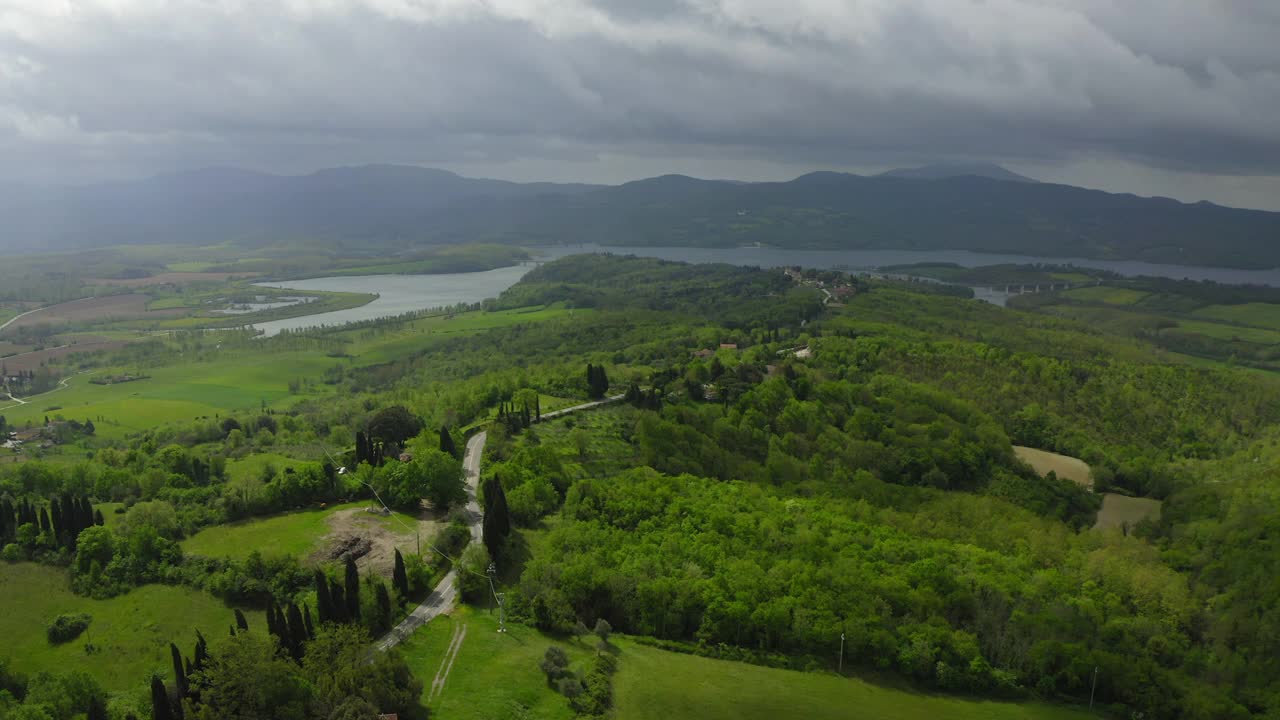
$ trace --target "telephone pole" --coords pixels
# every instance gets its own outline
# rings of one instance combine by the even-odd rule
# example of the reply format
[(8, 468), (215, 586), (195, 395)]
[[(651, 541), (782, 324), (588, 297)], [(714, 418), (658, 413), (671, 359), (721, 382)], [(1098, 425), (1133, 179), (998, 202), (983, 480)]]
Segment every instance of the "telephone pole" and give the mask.
[(1090, 699), (1089, 708), (1091, 712), (1093, 709), (1094, 701), (1094, 697), (1096, 689), (1096, 684), (1098, 672), (1098, 668), (1099, 667), (1095, 666), (1092, 679)]
[(846, 633), (842, 632), (840, 638), (840, 650), (839, 657), (838, 670), (839, 674), (843, 674), (843, 651), (845, 640), (845, 634)]

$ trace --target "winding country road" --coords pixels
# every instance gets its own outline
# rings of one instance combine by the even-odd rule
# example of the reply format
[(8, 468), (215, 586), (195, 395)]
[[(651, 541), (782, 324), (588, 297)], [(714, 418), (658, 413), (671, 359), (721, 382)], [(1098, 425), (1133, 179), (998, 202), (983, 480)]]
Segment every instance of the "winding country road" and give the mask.
[(12, 318), (0, 325), (0, 332), (3, 332), (8, 326), (24, 317), (48, 308), (53, 306), (45, 306), (24, 312)]
[[(460, 571), (455, 565), (436, 586), (424, 601), (420, 604), (402, 621), (377, 642), (377, 649), (384, 651), (396, 646), (420, 627), (437, 616), (451, 611), (457, 606), (458, 594), (457, 578)], [(467, 496), (466, 508), (472, 543), (482, 542), (482, 526), (483, 514), (477, 500), (477, 493), (482, 458), (488, 432), (480, 431), (467, 441), (463, 463)], [(576, 412), (597, 407), (622, 400), (624, 396), (620, 394), (597, 401), (582, 404), (543, 414), (541, 422), (554, 419)]]

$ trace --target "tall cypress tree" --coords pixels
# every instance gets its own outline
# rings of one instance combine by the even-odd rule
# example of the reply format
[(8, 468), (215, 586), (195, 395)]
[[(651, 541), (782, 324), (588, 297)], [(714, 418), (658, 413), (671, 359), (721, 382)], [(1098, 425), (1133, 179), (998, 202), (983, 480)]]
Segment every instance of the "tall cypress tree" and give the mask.
[(455, 443), (447, 425), (443, 425), (440, 431), (440, 450), (450, 455), (456, 459), (459, 459), (459, 453)]
[(333, 605), (327, 579), (321, 570), (317, 569), (314, 574), (315, 588), (318, 606), (317, 611), (320, 624), (335, 622), (336, 618), (333, 609)]
[(407, 572), (403, 557), (400, 551), (396, 548), (394, 556), (393, 584), (402, 602), (408, 599), (410, 593), (407, 576)]
[(175, 688), (178, 694), (179, 698), (186, 697), (188, 689), (188, 682), (181, 654), (175, 643), (171, 643), (170, 646), (175, 683)]
[(296, 604), (290, 603), (287, 612), (287, 624), (289, 628), (289, 635), (290, 641), (289, 648), (291, 656), (297, 661), (301, 660), (304, 648), (304, 643), (309, 639), (301, 612)]
[(303, 608), (303, 612), (304, 624), (308, 639), (315, 639), (315, 628), (313, 624), (311, 612), (308, 605), (304, 603)]
[(482, 522), (482, 539), (491, 557), (496, 560), (501, 556), (505, 541), (510, 529), (510, 524), (505, 496), (499, 478), (495, 476), (487, 481), (481, 489), (485, 500), (485, 510)]
[(45, 507), (41, 507), (39, 511), (39, 529), (43, 532), (51, 531), (51, 525), (48, 512)]
[(151, 694), (153, 713), (153, 720), (172, 720), (173, 716), (168, 696), (167, 688), (161, 679), (154, 675), (151, 682)]
[(392, 618), (392, 606), (390, 596), (384, 580), (378, 579), (375, 590), (377, 611), (377, 621), (376, 626), (380, 632), (384, 632), (390, 629)]
[(280, 637), (280, 630), (278, 626), (278, 618), (274, 598), (269, 598), (266, 610), (266, 618), (268, 633), (273, 636)]
[(345, 591), (348, 620), (353, 622), (360, 619), (360, 594), (358, 570), (354, 560), (349, 555), (346, 560), (345, 573)]
[(329, 581), (329, 595), (331, 599), (331, 609), (332, 615), (331, 619), (333, 622), (344, 623), (348, 621), (346, 604), (343, 589), (343, 585), (333, 581)]
[(207, 643), (201, 632), (197, 628), (196, 632), (197, 640), (195, 646), (193, 668), (198, 671), (204, 669), (209, 658)]
[(235, 609), (234, 613), (237, 627), (243, 631), (247, 631), (249, 628), (246, 617), (240, 609)]

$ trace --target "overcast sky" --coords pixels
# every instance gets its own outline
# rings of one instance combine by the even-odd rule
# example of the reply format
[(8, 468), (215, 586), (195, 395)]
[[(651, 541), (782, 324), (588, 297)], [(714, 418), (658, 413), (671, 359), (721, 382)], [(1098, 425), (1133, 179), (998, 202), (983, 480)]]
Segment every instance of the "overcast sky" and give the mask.
[(78, 182), (218, 164), (296, 173), (334, 165), (397, 161), (493, 177), (614, 182), (669, 172), (744, 179), (784, 179), (818, 168), (863, 172), (927, 162), (989, 160), (1039, 178), (1107, 189), (1280, 210), (1280, 2), (1273, 0), (156, 0), (0, 0), (0, 181)]

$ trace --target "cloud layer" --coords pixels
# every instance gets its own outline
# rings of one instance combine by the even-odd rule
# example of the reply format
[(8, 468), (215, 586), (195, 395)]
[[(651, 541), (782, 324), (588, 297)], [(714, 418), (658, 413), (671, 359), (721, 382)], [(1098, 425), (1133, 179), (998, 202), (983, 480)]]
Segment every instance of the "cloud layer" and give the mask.
[(1036, 167), (1120, 163), (1161, 172), (1233, 176), (1280, 176), (1280, 7), (1270, 0), (1206, 3), (1201, 0), (770, 0), (0, 0), (0, 148), (7, 177), (71, 179), (214, 164), (293, 170), (346, 162), (395, 161), (456, 166), (580, 168), (586, 180), (605, 158), (699, 158), (712, 176), (719, 167), (877, 166), (947, 159), (993, 159)]

